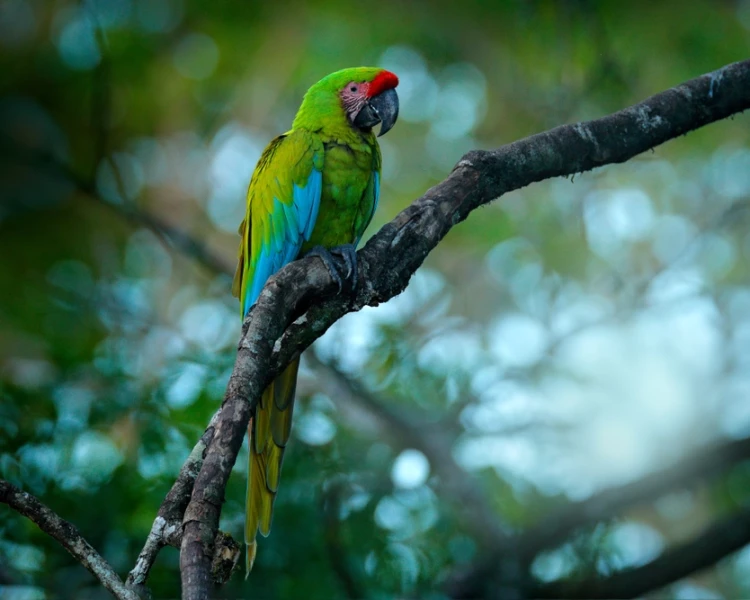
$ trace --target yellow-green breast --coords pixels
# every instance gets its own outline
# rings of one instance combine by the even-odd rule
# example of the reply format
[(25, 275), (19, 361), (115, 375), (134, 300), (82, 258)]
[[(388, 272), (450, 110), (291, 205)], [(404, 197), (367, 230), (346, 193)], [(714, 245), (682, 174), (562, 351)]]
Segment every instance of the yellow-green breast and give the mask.
[(322, 132), (318, 132), (324, 144), (325, 151), (321, 202), (317, 220), (310, 240), (303, 245), (302, 254), (317, 245), (329, 248), (345, 244), (357, 244), (372, 217), (376, 203), (376, 177), (380, 170), (380, 151), (374, 135), (370, 133), (362, 135), (351, 135), (344, 139), (338, 136), (327, 136)]

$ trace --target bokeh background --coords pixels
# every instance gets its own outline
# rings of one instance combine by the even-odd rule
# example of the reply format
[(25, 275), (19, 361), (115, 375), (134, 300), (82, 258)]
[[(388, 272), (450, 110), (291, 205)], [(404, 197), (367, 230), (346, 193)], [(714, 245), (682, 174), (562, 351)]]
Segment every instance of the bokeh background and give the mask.
[[(381, 142), (384, 159), (381, 202), (368, 236), (449, 171), (467, 149), (495, 147), (560, 124), (603, 116), (697, 75), (747, 57), (750, 46), (750, 1), (595, 2), (583, 1), (246, 2), (183, 0), (0, 0), (0, 475), (33, 493), (79, 528), (124, 577), (133, 565), (161, 501), (223, 395), (240, 330), (239, 310), (230, 290), (247, 182), (266, 142), (288, 128), (305, 90), (320, 77), (343, 66), (378, 64), (399, 74), (400, 122)], [(639, 478), (711, 443), (750, 436), (750, 115), (744, 114), (690, 134), (629, 162), (531, 186), (477, 211), (433, 252), (402, 295), (382, 306), (345, 317), (304, 356), (292, 443), (287, 454), (271, 537), (261, 542), (255, 569), (247, 585), (237, 573), (221, 597), (325, 598), (437, 595), (442, 581), (481, 558), (482, 548), (461, 510), (461, 492), (446, 486), (445, 466), (460, 466), (461, 485), (483, 497), (505, 530), (522, 530), (553, 508)], [(709, 485), (694, 484), (580, 534), (575, 540), (536, 558), (531, 570), (539, 581), (600, 576), (649, 561), (750, 501), (750, 463), (734, 465)], [(0, 597), (18, 599), (108, 597), (88, 573), (29, 521), (0, 506)], [(750, 596), (750, 550), (651, 595), (660, 598), (733, 598)], [(221, 527), (241, 541), (245, 466), (242, 454), (227, 490)], [(179, 552), (168, 547), (160, 555), (149, 582), (158, 599), (179, 595)], [(424, 435), (443, 450), (430, 453)]]

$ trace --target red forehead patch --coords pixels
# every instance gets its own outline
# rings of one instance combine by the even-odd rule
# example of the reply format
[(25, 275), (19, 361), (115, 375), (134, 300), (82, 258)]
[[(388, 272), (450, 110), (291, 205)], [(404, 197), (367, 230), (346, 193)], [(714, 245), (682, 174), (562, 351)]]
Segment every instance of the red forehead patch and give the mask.
[(377, 75), (369, 85), (368, 93), (368, 97), (372, 97), (377, 95), (386, 90), (394, 88), (398, 85), (399, 81), (397, 76), (392, 72), (384, 70)]

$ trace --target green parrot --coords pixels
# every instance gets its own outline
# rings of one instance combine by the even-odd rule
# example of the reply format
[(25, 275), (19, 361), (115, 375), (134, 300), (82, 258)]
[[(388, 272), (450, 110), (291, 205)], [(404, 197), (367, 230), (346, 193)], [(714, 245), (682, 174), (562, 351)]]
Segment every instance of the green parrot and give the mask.
[[(233, 284), (233, 294), (239, 298), (243, 319), (257, 299), (268, 278), (288, 263), (303, 255), (315, 254), (321, 258), (341, 289), (342, 277), (351, 277), (356, 286), (356, 248), (377, 207), (380, 187), (381, 155), (372, 127), (380, 123), (379, 137), (392, 128), (398, 116), (397, 76), (382, 68), (358, 67), (340, 70), (325, 77), (307, 91), (290, 131), (273, 139), (262, 154), (249, 183), (246, 215), (239, 229), (241, 239), (238, 265)], [(269, 535), (285, 445), (289, 440), (299, 360), (294, 360), (264, 391), (248, 427), (249, 455), (245, 533), (247, 574), (251, 570), (257, 550), (256, 534)], [(340, 254), (346, 264), (347, 270), (340, 275), (330, 253)]]

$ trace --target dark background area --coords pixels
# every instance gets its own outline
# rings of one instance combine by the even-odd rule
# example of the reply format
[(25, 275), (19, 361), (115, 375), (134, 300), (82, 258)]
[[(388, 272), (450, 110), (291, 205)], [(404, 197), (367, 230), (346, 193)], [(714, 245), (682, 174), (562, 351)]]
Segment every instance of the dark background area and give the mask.
[[(471, 148), (492, 148), (558, 125), (602, 116), (727, 63), (746, 58), (750, 44), (750, 2), (362, 2), (270, 3), (182, 0), (0, 1), (0, 476), (24, 488), (76, 525), (123, 577), (132, 568), (161, 501), (221, 399), (240, 332), (239, 310), (230, 290), (247, 182), (266, 142), (289, 128), (304, 91), (325, 74), (346, 66), (379, 65), (400, 76), (401, 119), (381, 143), (384, 160), (380, 206), (368, 236), (436, 182)], [(219, 595), (229, 598), (439, 597), (442, 582), (481, 560), (484, 550), (461, 501), (466, 488), (477, 492), (506, 531), (524, 531), (555, 508), (633, 481), (715, 444), (750, 436), (750, 214), (750, 118), (747, 113), (690, 134), (629, 162), (510, 193), (451, 231), (398, 299), (344, 318), (304, 356), (292, 442), (287, 453), (271, 538), (260, 541), (257, 563), (248, 583), (238, 573)], [(536, 557), (531, 571), (538, 582), (593, 579), (649, 562), (750, 502), (750, 462), (735, 459), (708, 484), (685, 485), (580, 532), (569, 541)], [(35, 525), (0, 507), (0, 596), (14, 599), (108, 597), (90, 575)], [(750, 551), (745, 550), (651, 595), (660, 598), (734, 598), (750, 596)], [(245, 458), (242, 453), (228, 488), (221, 528), (242, 540)], [(148, 584), (157, 599), (179, 595), (179, 554), (169, 547), (158, 558)], [(461, 468), (460, 486), (446, 486), (453, 461)], [(425, 435), (444, 450), (449, 462), (424, 447)]]

